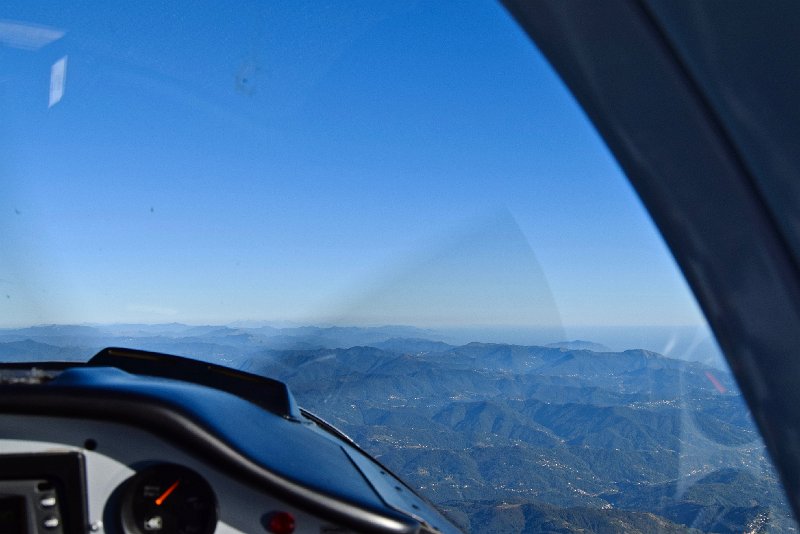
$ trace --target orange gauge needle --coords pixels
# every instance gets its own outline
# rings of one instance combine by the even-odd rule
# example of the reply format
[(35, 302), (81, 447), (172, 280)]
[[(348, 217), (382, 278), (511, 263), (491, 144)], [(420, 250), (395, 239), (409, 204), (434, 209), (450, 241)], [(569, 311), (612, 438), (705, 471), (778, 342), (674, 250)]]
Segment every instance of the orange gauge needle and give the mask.
[(160, 506), (164, 502), (171, 493), (175, 491), (179, 484), (181, 480), (177, 480), (162, 494), (155, 500), (155, 505)]

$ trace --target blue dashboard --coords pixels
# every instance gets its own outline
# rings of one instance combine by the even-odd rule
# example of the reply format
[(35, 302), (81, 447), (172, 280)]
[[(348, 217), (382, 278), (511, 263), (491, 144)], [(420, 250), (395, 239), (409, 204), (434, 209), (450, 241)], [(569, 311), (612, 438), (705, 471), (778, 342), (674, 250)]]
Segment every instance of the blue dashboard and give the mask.
[(280, 382), (184, 358), (120, 349), (107, 349), (86, 364), (15, 365), (5, 369), (0, 390), (0, 465), (20, 465), (20, 469), (0, 473), (0, 513), (27, 526), (18, 532), (176, 532), (196, 534), (215, 532), (458, 532), (452, 524), (410, 488), (327, 423), (297, 407), (287, 387)]

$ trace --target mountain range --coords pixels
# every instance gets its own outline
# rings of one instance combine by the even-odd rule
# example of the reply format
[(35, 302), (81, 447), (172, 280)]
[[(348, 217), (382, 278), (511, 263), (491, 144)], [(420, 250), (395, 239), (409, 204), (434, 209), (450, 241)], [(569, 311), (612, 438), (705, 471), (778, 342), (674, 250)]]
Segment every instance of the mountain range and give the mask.
[(0, 331), (1, 361), (84, 360), (104, 346), (126, 346), (205, 359), (286, 381), (302, 406), (334, 424), (471, 532), (797, 532), (780, 486), (731, 374), (723, 370), (638, 349), (615, 352), (592, 341), (570, 341), (534, 346), (474, 342), (457, 345), (436, 337), (431, 330), (399, 326), (367, 328), (349, 327), (198, 326), (172, 325), (50, 326)]

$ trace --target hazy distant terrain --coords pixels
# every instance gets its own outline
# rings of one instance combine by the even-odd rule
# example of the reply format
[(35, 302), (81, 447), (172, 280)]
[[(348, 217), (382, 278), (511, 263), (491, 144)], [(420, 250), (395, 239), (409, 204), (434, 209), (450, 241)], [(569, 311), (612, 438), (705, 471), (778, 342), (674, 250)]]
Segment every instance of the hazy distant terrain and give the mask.
[(697, 363), (671, 359), (646, 350), (612, 351), (593, 341), (552, 341), (547, 347), (485, 343), (454, 344), (427, 330), (408, 327), (350, 328), (171, 325), (49, 326), (0, 331), (0, 358), (4, 361), (46, 360), (84, 360), (104, 346), (123, 346), (200, 357), (287, 381), (301, 405), (335, 424), (470, 531), (481, 532), (717, 532), (796, 531), (760, 441), (729, 373)]

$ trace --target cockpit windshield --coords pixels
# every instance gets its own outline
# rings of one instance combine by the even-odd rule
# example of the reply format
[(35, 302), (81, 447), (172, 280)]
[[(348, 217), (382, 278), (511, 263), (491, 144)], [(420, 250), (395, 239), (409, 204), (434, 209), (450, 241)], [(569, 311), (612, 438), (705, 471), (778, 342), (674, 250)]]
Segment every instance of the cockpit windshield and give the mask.
[(626, 178), (570, 93), (502, 6), (486, 1), (418, 2), (208, 2), (61, 4), (10, 1), (0, 9), (0, 147), (0, 361), (84, 361), (108, 345), (188, 356), (286, 381), (300, 405), (338, 427), (468, 531), (783, 532), (797, 532), (783, 492), (729, 369), (677, 267)]

